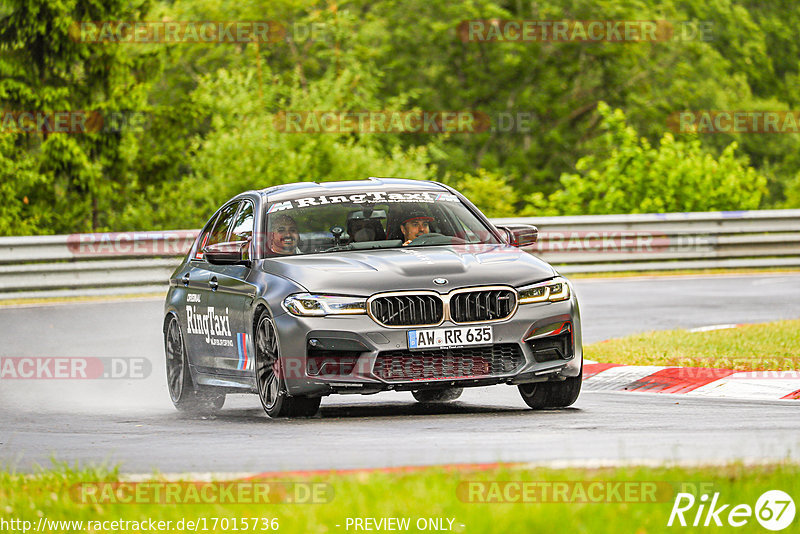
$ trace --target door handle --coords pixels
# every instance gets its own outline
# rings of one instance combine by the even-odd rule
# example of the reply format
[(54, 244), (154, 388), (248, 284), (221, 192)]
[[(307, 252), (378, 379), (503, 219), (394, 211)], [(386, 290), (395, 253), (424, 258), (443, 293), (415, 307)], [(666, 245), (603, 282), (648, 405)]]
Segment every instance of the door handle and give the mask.
[(212, 277), (209, 281), (209, 285), (212, 290), (212, 291), (216, 291), (219, 285), (216, 277)]
[(188, 273), (186, 273), (181, 279), (184, 286), (188, 287), (190, 278), (190, 274)]

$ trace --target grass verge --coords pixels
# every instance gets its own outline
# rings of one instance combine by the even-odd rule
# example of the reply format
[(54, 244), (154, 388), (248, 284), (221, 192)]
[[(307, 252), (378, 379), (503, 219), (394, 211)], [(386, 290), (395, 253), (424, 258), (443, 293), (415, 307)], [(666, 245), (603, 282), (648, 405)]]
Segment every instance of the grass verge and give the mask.
[(676, 330), (649, 332), (592, 344), (584, 347), (584, 355), (586, 359), (602, 362), (632, 365), (656, 365), (690, 367), (707, 367), (758, 371), (762, 370), (795, 371), (800, 370), (800, 320), (786, 320), (701, 332), (692, 332), (685, 330)]
[[(326, 488), (325, 498), (316, 503), (205, 503), (165, 504), (143, 502), (127, 503), (113, 502), (125, 486), (114, 486), (114, 492), (82, 498), (76, 489), (80, 483), (119, 483), (118, 472), (94, 469), (78, 470), (61, 467), (29, 475), (0, 472), (0, 521), (25, 520), (33, 531), (43, 521), (80, 521), (84, 523), (43, 531), (134, 532), (130, 525), (114, 525), (102, 521), (170, 521), (169, 532), (195, 531), (191, 528), (177, 529), (178, 521), (199, 521), (197, 532), (275, 531), (257, 518), (277, 519), (278, 532), (355, 532), (354, 518), (408, 518), (408, 531), (418, 531), (418, 522), (430, 525), (431, 518), (456, 532), (579, 532), (583, 533), (654, 532), (675, 532), (667, 524), (679, 491), (693, 495), (697, 502), (684, 516), (690, 526), (694, 520), (702, 494), (719, 493), (719, 503), (744, 504), (754, 508), (761, 494), (769, 490), (782, 490), (797, 500), (800, 495), (800, 465), (782, 464), (755, 467), (736, 464), (720, 467), (692, 468), (674, 467), (625, 467), (609, 469), (557, 469), (501, 467), (469, 472), (431, 468), (405, 473), (361, 473), (322, 475), (291, 479), (296, 488), (311, 486)], [(754, 515), (736, 532), (764, 532)], [(156, 478), (140, 483), (159, 488)], [(730, 506), (720, 519), (725, 523)], [(153, 531), (139, 526), (139, 532)]]

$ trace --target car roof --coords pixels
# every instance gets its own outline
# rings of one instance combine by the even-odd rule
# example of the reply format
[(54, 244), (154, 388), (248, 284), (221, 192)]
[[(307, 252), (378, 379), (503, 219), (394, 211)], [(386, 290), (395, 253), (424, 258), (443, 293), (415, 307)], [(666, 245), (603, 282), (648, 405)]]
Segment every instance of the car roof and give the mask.
[(389, 190), (396, 191), (448, 191), (447, 187), (437, 182), (431, 181), (393, 178), (379, 178), (371, 177), (367, 180), (320, 182), (301, 182), (274, 186), (257, 191), (270, 202), (289, 200), (305, 196), (324, 195), (331, 195), (346, 191), (356, 192)]

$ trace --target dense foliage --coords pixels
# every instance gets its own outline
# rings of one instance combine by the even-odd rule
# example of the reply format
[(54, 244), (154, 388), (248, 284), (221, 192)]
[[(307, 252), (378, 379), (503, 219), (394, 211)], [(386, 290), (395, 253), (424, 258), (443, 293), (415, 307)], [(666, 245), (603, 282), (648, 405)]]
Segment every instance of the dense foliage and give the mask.
[[(680, 110), (793, 110), (800, 104), (800, 45), (792, 34), (800, 19), (795, 2), (739, 0), (585, 0), (432, 2), (428, 0), (256, 0), (232, 3), (221, 0), (5, 0), (0, 6), (0, 111), (7, 112), (89, 110), (122, 119), (90, 133), (19, 132), (0, 123), (0, 235), (104, 230), (197, 227), (214, 206), (242, 190), (301, 180), (319, 181), (391, 176), (439, 180), (459, 187), (491, 216), (800, 207), (800, 136), (796, 134), (696, 134), (671, 131), (667, 119)], [(281, 111), (383, 110), (476, 111), (491, 117), (493, 127), (474, 133), (285, 133), (277, 124)], [(676, 30), (672, 38), (659, 42), (564, 42), (464, 41), (458, 25), (468, 19), (593, 20), (668, 20)], [(99, 43), (76, 40), (74, 24), (87, 21), (277, 21), (287, 30), (277, 43)]]
[(577, 173), (563, 173), (560, 180), (562, 188), (551, 194), (546, 204), (539, 193), (531, 198), (532, 204), (542, 207), (539, 212), (570, 215), (616, 213), (662, 213), (667, 212), (724, 210), (733, 205), (741, 209), (757, 209), (766, 187), (766, 180), (748, 165), (747, 157), (736, 157), (736, 142), (731, 143), (716, 159), (703, 149), (699, 140), (679, 141), (670, 133), (665, 133), (657, 147), (652, 147), (646, 138), (639, 139), (633, 128), (626, 125), (624, 115), (621, 110), (612, 111), (602, 102), (598, 109), (603, 119), (601, 126), (603, 133), (596, 139), (597, 153), (580, 158), (576, 165)]

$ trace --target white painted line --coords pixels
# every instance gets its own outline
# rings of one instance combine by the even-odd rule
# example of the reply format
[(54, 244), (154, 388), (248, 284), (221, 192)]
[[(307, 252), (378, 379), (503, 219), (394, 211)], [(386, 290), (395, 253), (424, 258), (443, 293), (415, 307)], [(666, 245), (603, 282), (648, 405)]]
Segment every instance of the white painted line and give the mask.
[(712, 331), (737, 328), (741, 325), (735, 324), (721, 324), (717, 325), (713, 325), (694, 328), (687, 331), (693, 333), (698, 333)]

